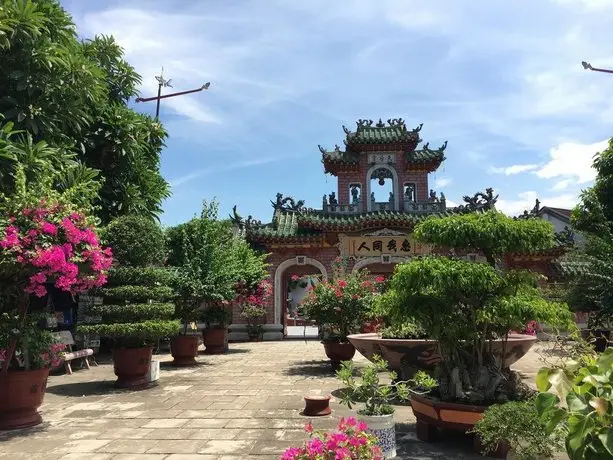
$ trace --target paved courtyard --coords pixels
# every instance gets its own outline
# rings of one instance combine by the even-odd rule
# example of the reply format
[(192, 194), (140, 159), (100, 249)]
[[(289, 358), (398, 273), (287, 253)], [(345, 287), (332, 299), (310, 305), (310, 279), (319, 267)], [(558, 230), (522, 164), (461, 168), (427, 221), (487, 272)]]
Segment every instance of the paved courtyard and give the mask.
[[(0, 433), (0, 459), (163, 460), (260, 460), (277, 459), (285, 448), (298, 445), (306, 438), (302, 428), (308, 419), (300, 415), (304, 394), (311, 392), (335, 393), (341, 386), (328, 365), (322, 345), (316, 341), (287, 341), (278, 342), (232, 343), (228, 354), (215, 356), (200, 355), (198, 368), (174, 369), (169, 365), (170, 355), (156, 355), (163, 362), (158, 386), (143, 391), (131, 392), (112, 388), (115, 378), (111, 363), (103, 363), (89, 370), (75, 370), (74, 375), (51, 375), (43, 409), (44, 425), (26, 430)], [(408, 406), (398, 406), (395, 416), (400, 459), (481, 459), (471, 452), (469, 443), (461, 437), (454, 437), (443, 444), (425, 444), (416, 439), (412, 412)], [(332, 429), (340, 417), (352, 414), (332, 398), (332, 416), (312, 419), (315, 428)], [(533, 350), (515, 366), (531, 381), (540, 366), (537, 353)], [(359, 363), (368, 362), (357, 353), (355, 360)]]

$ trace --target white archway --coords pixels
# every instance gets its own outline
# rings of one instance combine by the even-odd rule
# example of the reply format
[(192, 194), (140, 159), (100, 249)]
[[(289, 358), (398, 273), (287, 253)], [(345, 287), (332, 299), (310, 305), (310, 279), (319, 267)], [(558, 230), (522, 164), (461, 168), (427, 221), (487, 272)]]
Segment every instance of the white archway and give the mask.
[(383, 169), (387, 170), (391, 173), (392, 177), (392, 192), (394, 196), (394, 209), (399, 211), (399, 193), (398, 176), (396, 170), (392, 167), (386, 164), (374, 164), (368, 171), (366, 177), (366, 184), (367, 192), (364, 201), (366, 201), (366, 207), (367, 211), (372, 211), (372, 202), (370, 198), (372, 190), (371, 189), (371, 177), (374, 171), (378, 169)]
[(298, 264), (297, 258), (288, 259), (279, 264), (275, 271), (274, 280), (274, 320), (275, 324), (282, 324), (281, 318), (283, 302), (282, 295), (283, 291), (282, 282), (283, 275), (286, 269), (295, 265), (310, 265), (315, 267), (320, 270), (321, 273), (324, 280), (328, 279), (327, 271), (322, 263), (314, 259), (307, 257), (304, 258), (304, 263)]
[[(373, 264), (381, 264), (382, 262), (380, 257), (368, 257), (370, 258), (359, 259), (354, 265), (352, 269), (352, 273), (356, 273), (359, 270)], [(411, 259), (411, 257), (399, 256), (390, 256), (390, 264), (397, 264), (405, 262)]]

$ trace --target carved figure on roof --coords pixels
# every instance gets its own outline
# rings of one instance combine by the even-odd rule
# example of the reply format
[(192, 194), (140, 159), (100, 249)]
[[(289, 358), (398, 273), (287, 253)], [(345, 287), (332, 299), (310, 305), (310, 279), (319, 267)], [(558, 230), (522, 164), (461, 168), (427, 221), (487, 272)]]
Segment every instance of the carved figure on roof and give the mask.
[(376, 125), (377, 128), (381, 128), (385, 127), (385, 125), (380, 117), (379, 120), (377, 124)]
[(532, 213), (537, 214), (540, 212), (540, 203), (541, 203), (539, 199), (537, 198), (536, 197), (535, 205), (532, 210)]
[(440, 202), (445, 202), (446, 200), (446, 198), (443, 192), (441, 192), (440, 195)]
[(324, 208), (328, 205), (327, 196), (328, 195), (324, 194), (323, 197), (322, 203)]
[(423, 151), (425, 151), (429, 150), (429, 142), (428, 142), (424, 144), (422, 148)]
[(346, 134), (351, 134), (351, 131), (344, 125), (342, 125), (343, 130), (345, 133)]
[(338, 205), (338, 202), (336, 197), (335, 192), (331, 192), (329, 195), (329, 204), (332, 205)]
[(392, 202), (394, 201), (394, 196), (393, 192), (389, 192), (389, 201)]
[(444, 142), (438, 150), (439, 151), (441, 152), (445, 150), (447, 146), (448, 142), (449, 141), (444, 141)]
[(406, 126), (404, 120), (401, 118), (396, 118), (392, 119), (388, 119), (387, 121), (389, 126), (394, 127), (402, 127), (406, 128)]
[(420, 123), (417, 127), (412, 130), (415, 134), (416, 133), (420, 132), (423, 126), (423, 123)]
[(541, 201), (537, 198), (535, 202), (535, 205), (530, 211), (524, 210), (523, 214), (519, 216), (514, 217), (515, 220), (522, 220), (526, 219), (537, 218), (539, 213), (541, 209), (540, 205)]
[(337, 144), (335, 144), (335, 152), (340, 152), (340, 146)]
[(491, 210), (495, 209), (495, 204), (497, 200), (499, 195), (494, 196), (492, 187), (486, 189), (485, 193), (481, 192), (476, 193), (473, 197), (468, 196), (464, 196), (463, 199), (466, 204), (464, 210), (468, 212), (475, 211), (484, 211)]
[(232, 214), (230, 214), (230, 219), (233, 223), (241, 232), (245, 229), (250, 229), (255, 228), (263, 226), (262, 225), (261, 221), (253, 219), (251, 215), (248, 216), (246, 220), (241, 217), (237, 212), (237, 207), (235, 204), (232, 209)]
[(373, 123), (373, 120), (367, 119), (359, 119), (356, 123), (358, 128), (371, 127)]
[(319, 149), (322, 154), (326, 154), (328, 152), (320, 145), (318, 145), (318, 147)]
[(303, 200), (294, 200), (294, 198), (288, 196), (284, 198), (281, 193), (277, 193), (276, 198), (276, 202), (271, 201), (272, 206), (276, 210), (282, 210), (294, 212), (299, 212), (303, 210), (305, 201)]
[(430, 201), (436, 202), (438, 201), (437, 194), (433, 189), (430, 189), (429, 196)]

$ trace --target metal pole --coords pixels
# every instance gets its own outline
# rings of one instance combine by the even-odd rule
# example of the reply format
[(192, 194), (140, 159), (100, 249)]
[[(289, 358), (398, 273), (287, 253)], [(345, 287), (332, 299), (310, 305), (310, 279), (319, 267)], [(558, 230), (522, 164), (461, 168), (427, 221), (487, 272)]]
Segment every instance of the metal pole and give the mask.
[(159, 115), (160, 105), (161, 95), (162, 83), (160, 82), (158, 86), (158, 92), (156, 108), (156, 120), (160, 121), (159, 120)]

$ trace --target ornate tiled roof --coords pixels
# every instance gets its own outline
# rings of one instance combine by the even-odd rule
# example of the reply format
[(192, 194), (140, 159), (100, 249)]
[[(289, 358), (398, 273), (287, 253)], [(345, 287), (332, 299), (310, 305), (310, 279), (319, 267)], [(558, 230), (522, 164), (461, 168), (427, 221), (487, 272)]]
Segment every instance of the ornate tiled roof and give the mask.
[(252, 241), (263, 242), (268, 242), (281, 241), (290, 243), (293, 242), (320, 242), (322, 237), (321, 233), (307, 228), (299, 228), (298, 223), (298, 213), (291, 211), (276, 210), (274, 214), (272, 223), (256, 227), (249, 228), (247, 232), (248, 239)]
[(344, 151), (337, 144), (333, 150), (326, 150), (322, 146), (318, 146), (321, 153), (326, 172), (333, 174), (343, 171), (357, 170), (359, 166), (361, 153), (370, 151), (381, 152), (389, 146), (390, 152), (403, 151), (408, 165), (408, 169), (417, 169), (431, 171), (435, 170), (445, 158), (444, 153), (447, 142), (437, 149), (431, 149), (428, 142), (421, 149), (415, 150), (417, 146), (421, 141), (419, 134), (422, 124), (410, 131), (402, 119), (391, 119), (387, 121), (387, 125), (380, 119), (378, 123), (373, 125), (373, 120), (357, 120), (357, 130), (353, 132), (343, 126), (346, 135)]
[(402, 118), (388, 120), (387, 126), (381, 119), (373, 126), (373, 121), (369, 120), (361, 119), (356, 122), (357, 128), (355, 132), (352, 132), (343, 126), (346, 136), (346, 145), (388, 144), (409, 143), (413, 143), (417, 144), (419, 141), (419, 135), (422, 125), (419, 125), (416, 129), (409, 130), (406, 126)]

